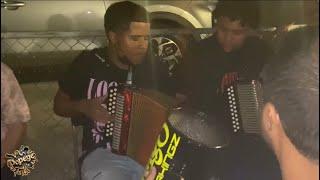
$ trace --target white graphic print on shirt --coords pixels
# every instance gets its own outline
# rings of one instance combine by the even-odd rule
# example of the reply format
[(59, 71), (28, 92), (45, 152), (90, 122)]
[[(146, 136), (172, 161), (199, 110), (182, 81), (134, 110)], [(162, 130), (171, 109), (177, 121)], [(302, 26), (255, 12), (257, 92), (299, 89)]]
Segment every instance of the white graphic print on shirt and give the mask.
[[(103, 96), (107, 96), (106, 103), (104, 107), (108, 109), (108, 111), (111, 115), (115, 115), (115, 111), (116, 97), (118, 89), (118, 83), (114, 81), (110, 82), (102, 81), (95, 80), (97, 79), (90, 78), (90, 80), (87, 93), (87, 99), (90, 99), (99, 97)], [(93, 137), (94, 143), (98, 144), (106, 138), (111, 139), (112, 137), (113, 126), (114, 126), (112, 122), (108, 122), (106, 125), (102, 123), (98, 122), (95, 122), (93, 127), (91, 131)], [(110, 140), (106, 142), (107, 148), (110, 149), (111, 145), (111, 144)]]

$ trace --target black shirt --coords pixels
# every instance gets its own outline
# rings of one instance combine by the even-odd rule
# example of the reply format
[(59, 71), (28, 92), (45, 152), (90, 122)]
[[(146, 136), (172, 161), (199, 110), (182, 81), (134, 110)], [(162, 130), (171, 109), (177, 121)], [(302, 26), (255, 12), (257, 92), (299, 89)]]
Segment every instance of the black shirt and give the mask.
[[(102, 48), (100, 49), (95, 49), (91, 51), (85, 51), (79, 55), (71, 65), (63, 77), (59, 82), (59, 87), (64, 92), (70, 96), (72, 100), (91, 99), (113, 93), (113, 98), (118, 91), (119, 85), (126, 82), (128, 71), (119, 68), (109, 61), (106, 48)], [(140, 88), (155, 89), (167, 94), (170, 95), (169, 88), (166, 84), (168, 81), (168, 75), (166, 65), (162, 63), (148, 52), (147, 57), (141, 64), (135, 66), (133, 72), (133, 84)], [(112, 123), (104, 124), (94, 122), (86, 117), (71, 118), (74, 125), (84, 125), (83, 144), (84, 150), (92, 150), (98, 147), (105, 147), (110, 148), (111, 144), (110, 143), (112, 138), (111, 129), (114, 125)], [(107, 108), (111, 114), (113, 104), (109, 104)]]

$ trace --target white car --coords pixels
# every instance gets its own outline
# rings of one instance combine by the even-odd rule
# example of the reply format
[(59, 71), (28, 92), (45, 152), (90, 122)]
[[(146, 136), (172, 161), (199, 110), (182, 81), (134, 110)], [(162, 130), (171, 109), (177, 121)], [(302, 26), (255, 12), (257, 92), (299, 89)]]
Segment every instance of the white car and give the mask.
[[(104, 29), (103, 22), (104, 14), (109, 5), (120, 0), (5, 0), (1, 0), (1, 28), (2, 56), (5, 56), (3, 60), (13, 68), (20, 82), (28, 82), (56, 80), (66, 67), (74, 58), (78, 54), (83, 50), (104, 46), (105, 42)], [(211, 12), (215, 9), (216, 0), (133, 0), (138, 4), (142, 5), (150, 12), (150, 16), (154, 37), (152, 40), (152, 44), (155, 49), (156, 54), (168, 63), (169, 73), (172, 73), (172, 71), (182, 58), (187, 45), (190, 40), (197, 40), (205, 38), (211, 34)], [(316, 1), (301, 1), (261, 1), (261, 27), (273, 30), (284, 22), (301, 23), (310, 22), (310, 19), (303, 19), (307, 17), (312, 19), (314, 14), (313, 7), (317, 6)], [(202, 32), (197, 32), (190, 35), (190, 30), (201, 29)]]

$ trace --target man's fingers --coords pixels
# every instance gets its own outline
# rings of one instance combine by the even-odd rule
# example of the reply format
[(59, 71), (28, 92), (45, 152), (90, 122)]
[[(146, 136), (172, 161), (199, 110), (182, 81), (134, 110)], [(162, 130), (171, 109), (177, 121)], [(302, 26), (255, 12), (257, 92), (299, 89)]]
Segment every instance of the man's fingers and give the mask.
[(223, 93), (225, 82), (225, 75), (222, 79), (221, 85), (221, 89), (222, 93)]
[(227, 85), (225, 86), (229, 86), (231, 84), (232, 80), (232, 74), (228, 74), (227, 81)]
[(156, 175), (156, 168), (154, 167), (152, 167), (150, 171), (145, 173), (145, 180), (154, 180)]
[(108, 112), (108, 110), (101, 105), (95, 108), (93, 113), (91, 117), (93, 120), (98, 122), (107, 123), (108, 121), (112, 121), (113, 120), (113, 116)]
[(107, 95), (103, 96), (101, 96), (96, 98), (95, 100), (99, 103), (102, 104), (105, 100), (107, 97)]

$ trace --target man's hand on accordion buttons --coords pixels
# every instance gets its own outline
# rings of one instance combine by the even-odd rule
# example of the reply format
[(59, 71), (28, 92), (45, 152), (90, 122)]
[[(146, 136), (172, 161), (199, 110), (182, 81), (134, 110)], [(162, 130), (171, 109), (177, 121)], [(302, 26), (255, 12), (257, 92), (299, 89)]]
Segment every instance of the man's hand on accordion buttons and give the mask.
[(94, 121), (106, 124), (107, 122), (112, 120), (113, 119), (109, 112), (108, 112), (107, 108), (105, 108), (103, 103), (106, 98), (107, 98), (106, 96), (102, 96), (94, 99), (84, 100), (81, 101), (82, 106), (82, 110), (85, 115)]
[(233, 72), (225, 74), (223, 78), (222, 77), (221, 86), (221, 93), (223, 93), (226, 88), (227, 87), (231, 85), (233, 83), (238, 80), (238, 73), (236, 72)]

